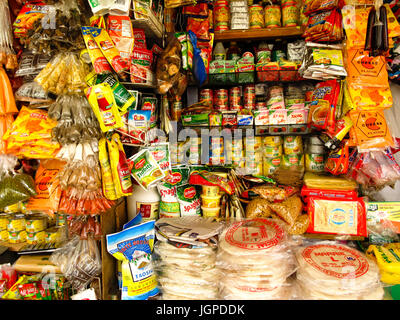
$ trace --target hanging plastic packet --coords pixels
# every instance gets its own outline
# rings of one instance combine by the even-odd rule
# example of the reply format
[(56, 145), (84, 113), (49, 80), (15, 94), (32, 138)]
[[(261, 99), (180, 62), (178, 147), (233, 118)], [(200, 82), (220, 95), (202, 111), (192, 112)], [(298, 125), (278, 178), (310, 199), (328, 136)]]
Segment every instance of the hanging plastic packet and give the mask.
[(150, 127), (152, 128), (156, 126), (157, 122), (157, 107), (158, 99), (154, 96), (149, 96), (145, 97), (142, 97), (142, 105), (141, 110), (150, 110), (151, 112), (150, 123)]
[(143, 84), (147, 83), (152, 84), (153, 80), (153, 75), (151, 69), (153, 58), (153, 52), (145, 48), (141, 49), (135, 47), (130, 57), (130, 66), (131, 82), (134, 83), (143, 83)]
[(330, 153), (327, 160), (325, 164), (325, 170), (335, 175), (337, 175), (346, 174), (348, 170), (349, 166), (349, 152), (348, 141), (344, 141), (344, 144), (342, 148), (337, 151), (334, 151)]
[(116, 188), (113, 179), (112, 171), (109, 159), (109, 155), (108, 153), (106, 139), (102, 138), (99, 142), (99, 162), (101, 167), (102, 177), (102, 183), (103, 193), (106, 198), (110, 200), (114, 200), (119, 199), (116, 192)]
[(133, 188), (130, 174), (129, 165), (121, 142), (118, 134), (114, 133), (111, 138), (110, 142), (107, 138), (107, 142), (109, 153), (110, 163), (111, 165), (112, 175), (117, 195), (118, 198), (132, 194)]
[(151, 110), (130, 110), (128, 117), (128, 127), (130, 139), (130, 144), (144, 144), (146, 141), (146, 133), (150, 127)]
[(197, 38), (195, 34), (190, 30), (189, 29), (188, 33), (190, 41), (193, 47), (193, 72), (194, 76), (197, 81), (199, 86), (200, 86), (206, 81), (207, 77), (204, 62), (201, 56), (201, 52), (199, 48), (198, 50), (197, 43)]
[(112, 69), (110, 65), (100, 49), (94, 40), (91, 34), (89, 27), (81, 27), (84, 40), (95, 72), (98, 74), (111, 73)]
[(133, 177), (143, 189), (147, 191), (154, 185), (159, 181), (165, 177), (165, 175), (149, 150), (145, 149), (132, 156), (128, 161), (131, 169), (131, 173)]
[[(119, 51), (122, 58), (128, 63), (130, 57), (130, 53), (132, 52), (134, 44), (134, 38), (131, 20), (130, 21), (129, 15), (108, 15), (107, 22), (107, 27), (109, 35), (116, 47)], [(129, 0), (124, 2), (130, 2)]]
[(189, 185), (184, 185), (177, 188), (176, 190), (178, 202), (180, 203), (180, 213), (182, 217), (187, 216), (192, 216), (201, 215), (201, 204), (200, 193), (199, 189), (195, 186)]
[(157, 295), (159, 291), (157, 284), (156, 276), (154, 272), (151, 254), (153, 250), (155, 237), (154, 225), (156, 221), (149, 221), (125, 229), (118, 233), (110, 234), (106, 236), (107, 244), (107, 251), (117, 259), (122, 262), (122, 300), (146, 300), (150, 297)]
[(395, 147), (396, 145), (391, 135), (388, 127), (386, 121), (383, 110), (359, 111), (354, 110), (349, 112), (349, 115), (354, 125), (352, 129), (356, 139), (359, 152), (383, 149), (389, 147)]
[(123, 79), (127, 77), (127, 74), (124, 73), (128, 71), (128, 66), (126, 62), (122, 59), (118, 50), (114, 45), (109, 35), (105, 29), (98, 28), (88, 27), (92, 35), (98, 46), (107, 60), (113, 68), (116, 73)]
[(161, 169), (164, 173), (166, 177), (168, 176), (170, 171), (171, 171), (171, 164), (169, 148), (169, 143), (156, 143), (158, 144), (153, 144), (148, 147), (145, 148), (150, 151), (154, 158), (160, 166)]
[(88, 88), (86, 91), (86, 96), (93, 111), (99, 121), (100, 127), (103, 132), (107, 132), (116, 129), (121, 128), (123, 125), (120, 113), (119, 113), (112, 89), (108, 83), (103, 83)]
[(112, 89), (116, 103), (118, 107), (121, 114), (125, 114), (132, 105), (136, 103), (135, 99), (125, 87), (111, 74), (101, 75), (97, 76), (96, 80), (96, 84), (108, 83)]

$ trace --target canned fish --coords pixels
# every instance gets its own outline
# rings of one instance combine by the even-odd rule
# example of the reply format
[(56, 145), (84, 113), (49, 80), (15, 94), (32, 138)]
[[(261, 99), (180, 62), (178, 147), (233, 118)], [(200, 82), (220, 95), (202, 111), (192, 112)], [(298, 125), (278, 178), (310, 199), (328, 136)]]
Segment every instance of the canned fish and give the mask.
[(29, 233), (36, 233), (45, 230), (47, 227), (47, 221), (46, 217), (42, 216), (35, 215), (33, 216), (27, 216), (26, 221), (26, 231)]
[(7, 230), (10, 232), (16, 232), (25, 230), (26, 226), (25, 214), (15, 214), (10, 216), (8, 220)]
[(26, 242), (29, 244), (36, 244), (45, 242), (46, 234), (44, 230), (37, 232), (28, 232), (27, 235)]
[(27, 232), (24, 230), (20, 230), (22, 231), (8, 231), (8, 238), (9, 243), (14, 244), (25, 242), (26, 242), (27, 236)]

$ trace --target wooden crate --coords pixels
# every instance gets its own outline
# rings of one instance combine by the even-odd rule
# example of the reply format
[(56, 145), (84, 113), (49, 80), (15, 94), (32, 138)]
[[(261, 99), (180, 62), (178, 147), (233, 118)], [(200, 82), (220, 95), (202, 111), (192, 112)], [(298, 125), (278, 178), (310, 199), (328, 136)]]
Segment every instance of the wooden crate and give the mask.
[(128, 218), (127, 216), (126, 203), (125, 198), (119, 200), (115, 206), (110, 209), (105, 213), (101, 215), (100, 219), (101, 223), (103, 236), (101, 242), (100, 248), (102, 261), (102, 300), (111, 300), (113, 295), (119, 295), (117, 276), (117, 260), (113, 256), (109, 254), (107, 250), (106, 235), (109, 234), (121, 231)]

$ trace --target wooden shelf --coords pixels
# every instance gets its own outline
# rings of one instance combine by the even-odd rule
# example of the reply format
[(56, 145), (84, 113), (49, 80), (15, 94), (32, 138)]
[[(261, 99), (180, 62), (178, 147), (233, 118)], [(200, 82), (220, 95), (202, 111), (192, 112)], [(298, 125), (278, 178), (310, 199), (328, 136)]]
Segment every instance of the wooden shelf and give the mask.
[(258, 40), (278, 38), (296, 37), (300, 37), (304, 32), (304, 28), (299, 26), (295, 27), (291, 27), (269, 28), (259, 29), (237, 30), (219, 31), (215, 32), (215, 41), (227, 41), (254, 40)]

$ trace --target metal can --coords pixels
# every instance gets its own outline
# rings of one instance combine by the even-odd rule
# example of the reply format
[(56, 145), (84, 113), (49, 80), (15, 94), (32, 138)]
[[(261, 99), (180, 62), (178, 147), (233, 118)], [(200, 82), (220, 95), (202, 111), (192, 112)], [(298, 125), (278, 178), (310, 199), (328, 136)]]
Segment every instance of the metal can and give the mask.
[(249, 85), (246, 85), (244, 89), (244, 102), (243, 100), (244, 107), (245, 109), (252, 110), (255, 108), (256, 104), (255, 85), (253, 84)]
[(278, 5), (267, 5), (264, 10), (264, 15), (265, 19), (264, 23), (266, 28), (280, 27), (281, 25), (281, 7)]
[(229, 30), (229, 5), (227, 0), (218, 0), (214, 2), (214, 30), (217, 31), (224, 31)]
[(230, 110), (235, 111), (239, 111), (243, 108), (241, 104), (241, 99), (242, 91), (241, 87), (231, 87), (229, 91), (229, 100)]
[(229, 105), (228, 90), (226, 89), (216, 89), (214, 93), (214, 108), (218, 111), (228, 111), (229, 109)]
[(49, 244), (53, 243), (57, 243), (61, 240), (61, 236), (60, 232), (61, 228), (59, 227), (51, 227), (53, 228), (46, 229), (45, 232), (45, 243)]
[(325, 158), (324, 154), (306, 154), (305, 157), (305, 170), (309, 172), (317, 173), (321, 173), (325, 171)]
[(279, 146), (265, 146), (264, 149), (264, 156), (267, 157), (271, 158), (276, 157), (281, 157), (283, 153), (283, 150), (282, 145), (277, 145)]
[(299, 136), (285, 136), (284, 139), (284, 153), (287, 155), (301, 154), (303, 153), (303, 149), (302, 138)]
[(282, 6), (282, 23), (283, 27), (287, 27), (296, 26), (298, 25), (299, 17), (299, 10), (297, 6), (296, 2), (289, 2)]
[(9, 237), (8, 232), (7, 230), (0, 230), (0, 241), (8, 242)]
[(209, 153), (210, 163), (214, 165), (219, 165), (224, 163), (224, 138), (222, 137), (210, 137), (210, 145), (209, 149), (210, 149)]
[(201, 145), (202, 141), (200, 137), (196, 137), (194, 138), (190, 138), (190, 147), (189, 164), (200, 164), (201, 160)]
[(24, 230), (20, 230), (22, 231), (8, 231), (8, 242), (12, 244), (23, 243), (21, 242), (26, 242), (27, 238), (27, 232)]
[(264, 14), (262, 5), (256, 4), (254, 4), (249, 7), (249, 21), (250, 29), (259, 29), (264, 28)]
[(212, 106), (213, 102), (213, 90), (211, 89), (202, 89), (200, 92), (199, 96), (199, 100), (202, 101), (208, 101)]
[(29, 233), (36, 233), (45, 230), (47, 227), (47, 221), (46, 217), (38, 215), (32, 215), (26, 217), (26, 231)]
[(266, 176), (272, 175), (280, 165), (282, 160), (282, 158), (280, 157), (274, 157), (272, 158), (268, 157), (264, 157), (263, 160), (263, 174)]
[(58, 213), (56, 216), (56, 226), (65, 226), (67, 224), (68, 216), (67, 214), (62, 214)]
[(0, 231), (5, 230), (7, 230), (7, 227), (10, 216), (10, 214), (4, 213), (0, 213)]
[(17, 232), (25, 230), (26, 226), (25, 214), (15, 214), (10, 216), (8, 220), (7, 230), (10, 232)]
[(272, 146), (272, 147), (281, 145), (283, 144), (283, 140), (281, 136), (267, 136), (263, 138), (263, 143), (264, 147), (267, 147)]
[(46, 234), (44, 230), (37, 232), (27, 232), (27, 236), (26, 241), (28, 244), (34, 244), (43, 243), (45, 242)]

